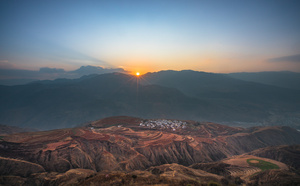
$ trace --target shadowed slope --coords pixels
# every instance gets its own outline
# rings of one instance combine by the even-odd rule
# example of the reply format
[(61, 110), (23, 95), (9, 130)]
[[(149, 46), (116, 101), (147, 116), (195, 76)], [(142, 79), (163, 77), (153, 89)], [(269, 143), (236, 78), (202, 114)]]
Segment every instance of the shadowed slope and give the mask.
[(171, 118), (204, 121), (260, 123), (266, 125), (286, 125), (298, 127), (300, 119), (299, 103), (300, 104), (299, 90), (293, 90), (234, 79), (226, 75), (191, 71), (163, 71), (156, 73), (151, 73), (140, 76), (138, 82), (135, 76), (118, 73), (87, 76), (72, 80), (64, 79), (36, 82), (27, 85), (15, 86), (0, 86), (0, 122), (10, 125), (48, 129), (72, 127), (79, 124), (110, 116), (125, 115), (146, 118)]

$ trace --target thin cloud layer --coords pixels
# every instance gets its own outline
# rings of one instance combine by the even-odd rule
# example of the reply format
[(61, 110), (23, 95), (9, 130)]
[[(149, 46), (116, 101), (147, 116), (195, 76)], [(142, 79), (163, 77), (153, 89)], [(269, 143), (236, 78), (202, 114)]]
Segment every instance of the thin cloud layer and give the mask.
[(300, 54), (295, 54), (297, 55), (282, 56), (282, 57), (274, 58), (267, 60), (270, 62), (287, 62), (300, 63)]
[(44, 68), (40, 68), (39, 72), (44, 73), (65, 73), (65, 70), (64, 69), (56, 68), (42, 67)]
[(11, 69), (15, 68), (15, 65), (14, 65), (8, 62), (10, 61), (7, 60), (0, 60), (0, 69)]

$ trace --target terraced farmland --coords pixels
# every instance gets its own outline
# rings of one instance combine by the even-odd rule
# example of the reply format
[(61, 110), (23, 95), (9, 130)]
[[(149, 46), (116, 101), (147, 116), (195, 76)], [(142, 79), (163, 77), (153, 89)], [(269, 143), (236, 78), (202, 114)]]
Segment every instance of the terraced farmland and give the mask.
[(265, 170), (274, 169), (279, 169), (279, 166), (275, 164), (271, 163), (270, 162), (259, 159), (247, 159), (247, 163), (252, 166), (257, 167), (263, 171)]

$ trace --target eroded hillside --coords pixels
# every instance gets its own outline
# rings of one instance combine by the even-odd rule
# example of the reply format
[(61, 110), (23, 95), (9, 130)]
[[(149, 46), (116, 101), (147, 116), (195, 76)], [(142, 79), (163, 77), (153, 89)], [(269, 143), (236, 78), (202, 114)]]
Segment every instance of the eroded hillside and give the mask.
[[(184, 166), (188, 166), (198, 163), (212, 163), (261, 148), (271, 146), (300, 144), (300, 134), (297, 130), (287, 127), (256, 127), (247, 129), (234, 127), (230, 127), (213, 123), (202, 123), (191, 121), (167, 120), (147, 120), (138, 118), (124, 117), (112, 117), (90, 123), (83, 127), (37, 132), (21, 133), (4, 136), (0, 142), (0, 155), (4, 158), (10, 158), (9, 160), (16, 165), (21, 160), (25, 166), (24, 162), (31, 165), (40, 166), (39, 171), (30, 170), (26, 175), (43, 170), (50, 172), (64, 173), (74, 169), (88, 169), (95, 172), (112, 171), (118, 171), (125, 172), (153, 170), (148, 168), (155, 166), (160, 166), (173, 163)], [(239, 177), (243, 180), (249, 181), (249, 176), (258, 172), (258, 169), (254, 167), (246, 168), (226, 169), (229, 174), (225, 176)], [(211, 172), (223, 178), (216, 177), (212, 181), (222, 182), (221, 179), (228, 179), (217, 172)], [(13, 173), (17, 171), (6, 172), (2, 170), (3, 175), (25, 176)], [(287, 168), (283, 165), (281, 169), (286, 172)], [(248, 176), (243, 177), (244, 171)], [(226, 164), (231, 164), (226, 161), (222, 162)], [(209, 171), (205, 167), (203, 171)], [(12, 165), (11, 169), (15, 169)]]

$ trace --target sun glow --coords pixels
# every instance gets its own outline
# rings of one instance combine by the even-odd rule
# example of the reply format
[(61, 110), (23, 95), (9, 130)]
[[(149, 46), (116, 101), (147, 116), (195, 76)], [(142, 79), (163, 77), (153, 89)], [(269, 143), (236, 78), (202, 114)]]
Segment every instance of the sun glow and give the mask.
[(137, 71), (135, 75), (137, 76), (140, 76), (140, 73), (138, 72)]

